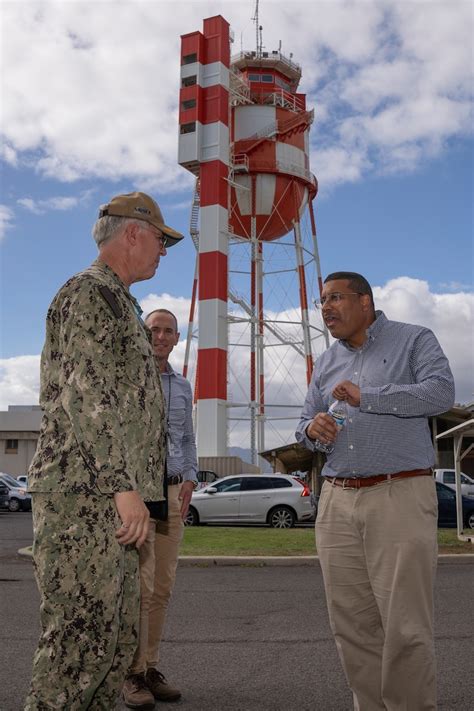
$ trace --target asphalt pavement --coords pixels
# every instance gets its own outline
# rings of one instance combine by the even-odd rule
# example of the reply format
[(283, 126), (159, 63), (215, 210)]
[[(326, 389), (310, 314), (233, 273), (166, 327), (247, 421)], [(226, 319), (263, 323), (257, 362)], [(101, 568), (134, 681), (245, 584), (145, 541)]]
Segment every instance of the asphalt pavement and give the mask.
[[(183, 700), (173, 704), (157, 703), (156, 710), (210, 711), (349, 711), (352, 706), (328, 624), (320, 569), (316, 560), (296, 565), (266, 565), (264, 561), (248, 561), (243, 565), (223, 565), (205, 561), (180, 563), (175, 591), (170, 607), (162, 648), (162, 670), (171, 682), (183, 691)], [(31, 544), (31, 513), (0, 513), (0, 711), (21, 711), (28, 687), (32, 657), (38, 637), (38, 598), (31, 560), (18, 555), (17, 550)], [(438, 661), (439, 711), (467, 711), (474, 706), (472, 690), (472, 577), (474, 558), (458, 556), (440, 559), (436, 593), (436, 642)], [(120, 703), (115, 711), (126, 709)]]

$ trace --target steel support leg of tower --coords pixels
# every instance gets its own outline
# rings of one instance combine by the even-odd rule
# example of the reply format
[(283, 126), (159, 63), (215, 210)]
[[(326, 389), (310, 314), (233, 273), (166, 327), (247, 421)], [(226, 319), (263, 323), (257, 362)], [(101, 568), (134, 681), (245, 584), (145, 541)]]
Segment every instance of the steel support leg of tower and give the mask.
[(250, 293), (251, 297), (250, 302), (251, 307), (250, 330), (250, 436), (250, 440), (251, 460), (253, 464), (257, 464), (256, 420), (257, 398), (257, 383), (258, 381), (256, 359), (256, 329), (257, 313), (256, 268), (256, 254), (257, 250), (256, 227), (256, 220), (254, 216), (251, 219), (251, 276)]
[(187, 378), (191, 345), (193, 335), (194, 321), (195, 308), (197, 293), (198, 277), (199, 255), (197, 252), (196, 257), (195, 269), (192, 292), (188, 326), (184, 361), (183, 370), (183, 376)]
[(306, 283), (300, 224), (299, 222), (294, 222), (294, 228), (295, 246), (299, 283), (300, 302), (303, 336), (304, 349), (306, 362), (306, 375), (308, 384), (310, 383), (313, 367), (313, 361), (311, 345), (310, 325), (308, 309)]
[(260, 240), (256, 246), (255, 275), (255, 280), (257, 303), (256, 355), (257, 357), (256, 365), (257, 387), (256, 399), (258, 403), (257, 428), (257, 452), (261, 452), (265, 450), (265, 417), (264, 406), (265, 402), (264, 379), (264, 323), (263, 300), (263, 245)]
[[(308, 206), (310, 217), (313, 246), (313, 256), (316, 266), (317, 272), (318, 286), (320, 297), (322, 294), (323, 284), (319, 252), (317, 241), (317, 236), (316, 225), (313, 207), (313, 201), (310, 199)], [(329, 348), (329, 336), (327, 328), (323, 320), (323, 333), (325, 340), (326, 348)]]

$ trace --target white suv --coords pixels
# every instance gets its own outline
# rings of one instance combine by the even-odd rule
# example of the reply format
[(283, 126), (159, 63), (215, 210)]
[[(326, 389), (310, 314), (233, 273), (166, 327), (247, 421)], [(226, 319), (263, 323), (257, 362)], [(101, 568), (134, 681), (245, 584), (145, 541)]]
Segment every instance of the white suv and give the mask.
[(187, 526), (202, 523), (265, 523), (275, 528), (292, 528), (296, 522), (311, 520), (314, 516), (314, 510), (311, 500), (310, 488), (295, 476), (272, 474), (242, 474), (222, 478), (200, 490), (194, 492), (186, 521)]
[[(436, 469), (434, 473), (435, 480), (446, 485), (456, 491), (455, 480), (455, 469)], [(463, 495), (474, 497), (474, 480), (464, 473), (461, 473), (461, 491)]]

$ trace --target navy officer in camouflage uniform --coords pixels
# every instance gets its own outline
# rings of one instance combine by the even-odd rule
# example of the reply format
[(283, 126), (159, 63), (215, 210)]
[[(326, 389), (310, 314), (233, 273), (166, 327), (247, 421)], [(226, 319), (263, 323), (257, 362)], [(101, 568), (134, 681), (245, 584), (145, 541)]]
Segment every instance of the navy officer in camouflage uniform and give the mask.
[(41, 404), (44, 411), (37, 450), (29, 471), (29, 489), (33, 497), (34, 555), (36, 576), (41, 598), (41, 636), (34, 658), (31, 688), (25, 704), (25, 711), (113, 709), (137, 645), (139, 611), (138, 547), (146, 540), (150, 512), (144, 502), (162, 500), (165, 445), (163, 395), (148, 332), (141, 319), (141, 309), (129, 290), (131, 283), (152, 278), (167, 247), (177, 243), (183, 236), (164, 224), (158, 204), (143, 192), (117, 196), (102, 207), (92, 232), (99, 249), (98, 259), (86, 270), (69, 279), (54, 298), (47, 315), (46, 338), (41, 361)]

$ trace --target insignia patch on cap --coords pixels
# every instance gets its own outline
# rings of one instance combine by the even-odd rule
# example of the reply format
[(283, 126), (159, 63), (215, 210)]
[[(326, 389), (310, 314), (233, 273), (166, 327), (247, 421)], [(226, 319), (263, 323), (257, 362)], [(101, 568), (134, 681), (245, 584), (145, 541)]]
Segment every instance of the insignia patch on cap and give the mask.
[(144, 214), (151, 215), (151, 210), (147, 209), (149, 208), (143, 207), (138, 206), (134, 208), (134, 211), (137, 212)]

